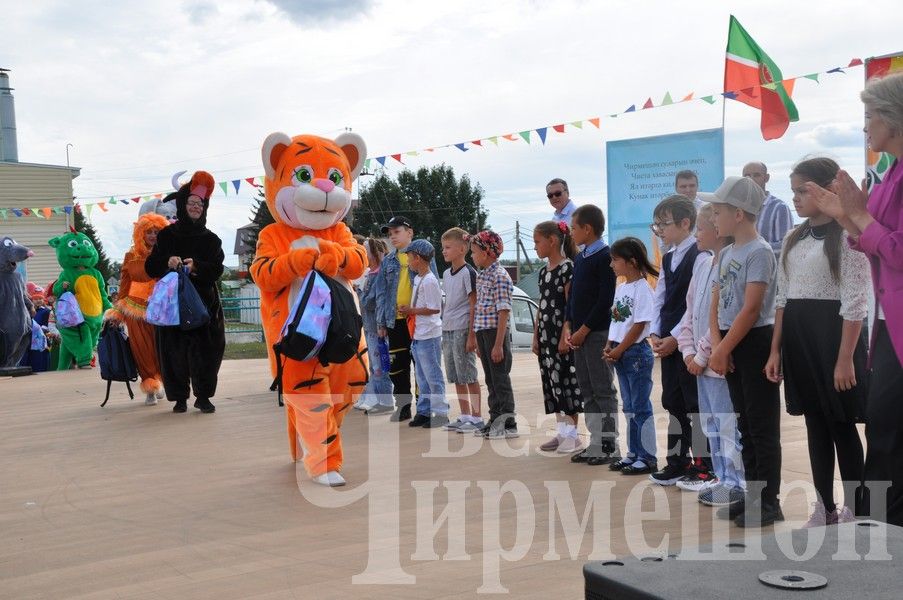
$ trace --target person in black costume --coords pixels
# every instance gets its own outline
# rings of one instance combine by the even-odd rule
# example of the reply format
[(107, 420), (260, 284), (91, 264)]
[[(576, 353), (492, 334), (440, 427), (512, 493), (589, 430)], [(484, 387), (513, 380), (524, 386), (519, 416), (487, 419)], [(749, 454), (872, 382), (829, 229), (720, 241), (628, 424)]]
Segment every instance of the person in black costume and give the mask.
[(216, 390), (218, 374), (225, 348), (224, 318), (216, 282), (224, 271), (224, 256), (221, 239), (206, 227), (206, 218), (214, 181), (209, 173), (199, 171), (192, 176), (191, 180), (164, 198), (162, 202), (175, 201), (178, 221), (158, 232), (156, 244), (145, 262), (145, 270), (152, 278), (161, 278), (169, 272), (183, 267), (189, 269), (189, 279), (203, 301), (211, 319), (206, 325), (186, 332), (177, 327), (156, 327), (156, 340), (164, 387), (168, 399), (175, 402), (173, 412), (186, 412), (188, 399), (192, 388), (196, 399), (193, 405), (205, 413), (214, 413), (215, 407), (210, 401)]

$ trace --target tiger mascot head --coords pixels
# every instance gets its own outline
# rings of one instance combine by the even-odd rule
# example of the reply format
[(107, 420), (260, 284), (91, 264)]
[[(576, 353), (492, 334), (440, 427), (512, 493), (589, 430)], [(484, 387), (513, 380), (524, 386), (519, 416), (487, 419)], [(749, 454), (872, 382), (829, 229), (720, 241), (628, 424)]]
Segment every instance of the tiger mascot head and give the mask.
[(265, 170), (265, 194), (268, 207), (275, 221), (300, 230), (323, 230), (335, 225), (346, 216), (351, 207), (352, 182), (361, 172), (366, 154), (366, 149), (363, 139), (355, 133), (344, 132), (334, 140), (312, 135), (299, 135), (291, 138), (286, 133), (276, 132), (266, 137), (262, 149), (262, 158)]

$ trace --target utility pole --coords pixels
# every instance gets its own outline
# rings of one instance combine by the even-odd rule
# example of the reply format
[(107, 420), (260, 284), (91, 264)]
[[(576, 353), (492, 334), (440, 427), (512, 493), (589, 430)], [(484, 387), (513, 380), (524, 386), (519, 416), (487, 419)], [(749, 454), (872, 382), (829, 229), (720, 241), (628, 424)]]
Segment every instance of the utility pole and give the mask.
[[(71, 188), (71, 182), (72, 178), (71, 174), (69, 152), (69, 148), (75, 146), (71, 143), (66, 143), (66, 158), (67, 174), (69, 178), (70, 184), (70, 190)], [(66, 230), (68, 231), (70, 227), (70, 215), (67, 211), (65, 214), (66, 222)]]
[(516, 275), (517, 283), (521, 282), (520, 281), (520, 275), (521, 271), (520, 264), (520, 228), (519, 221), (516, 221), (515, 232), (516, 259)]

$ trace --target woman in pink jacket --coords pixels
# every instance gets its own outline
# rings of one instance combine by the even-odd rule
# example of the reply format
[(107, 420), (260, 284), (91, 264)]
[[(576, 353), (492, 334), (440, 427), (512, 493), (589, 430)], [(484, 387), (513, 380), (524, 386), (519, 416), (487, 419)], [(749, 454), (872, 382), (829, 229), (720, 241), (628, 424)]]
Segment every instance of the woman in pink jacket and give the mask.
[[(871, 377), (866, 414), (866, 480), (872, 483), (872, 496), (884, 495), (880, 482), (890, 482), (890, 488), (887, 492), (886, 522), (903, 526), (903, 395), (903, 303), (903, 169), (898, 161), (903, 155), (903, 73), (869, 81), (861, 95), (866, 111), (865, 131), (870, 149), (875, 152), (887, 152), (895, 159), (881, 182), (874, 186), (869, 196), (865, 183), (859, 188), (846, 171), (840, 170), (829, 191), (809, 182), (807, 186), (816, 198), (821, 211), (835, 218), (849, 234), (852, 247), (864, 253), (870, 260), (876, 304), (875, 319), (870, 346)], [(876, 518), (883, 518), (881, 500), (876, 496), (872, 501)]]

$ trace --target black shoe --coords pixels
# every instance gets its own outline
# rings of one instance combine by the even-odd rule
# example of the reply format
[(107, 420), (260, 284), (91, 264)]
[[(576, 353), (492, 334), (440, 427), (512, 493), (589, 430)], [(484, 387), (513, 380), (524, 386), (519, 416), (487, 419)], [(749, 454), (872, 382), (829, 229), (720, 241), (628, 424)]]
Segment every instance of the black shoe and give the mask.
[(716, 513), (718, 518), (726, 520), (734, 520), (741, 514), (745, 512), (745, 499), (725, 507), (720, 508)]
[(573, 463), (586, 463), (590, 457), (587, 455), (587, 451), (585, 450), (571, 456), (570, 461)]
[(417, 414), (408, 424), (409, 427), (422, 427), (426, 424), (430, 422), (430, 417), (425, 415)]
[(408, 404), (398, 408), (390, 417), (390, 422), (401, 422), (407, 420), (411, 418), (411, 408), (410, 404)]
[(647, 464), (643, 463), (642, 466), (637, 466), (633, 464), (625, 466), (621, 469), (621, 474), (627, 476), (650, 474), (655, 470), (655, 464)]
[(751, 506), (751, 510), (742, 512), (734, 519), (734, 523), (739, 527), (764, 527), (772, 525), (778, 521), (784, 521), (784, 516), (780, 506), (777, 502), (771, 503), (760, 503), (756, 502)]
[(422, 428), (440, 428), (448, 424), (449, 420), (447, 416), (441, 415), (435, 415), (437, 416), (428, 417), (427, 422), (423, 423)]
[(624, 458), (615, 462), (609, 463), (609, 470), (614, 471), (620, 471), (624, 468), (631, 465), (632, 461), (626, 463)]
[(174, 413), (183, 413), (187, 412), (187, 400), (179, 400), (174, 403), (173, 409), (172, 409)]
[(214, 413), (216, 409), (214, 405), (207, 399), (197, 399), (194, 403), (194, 407), (199, 409), (203, 413), (207, 414)]
[(606, 454), (601, 456), (592, 456), (587, 459), (586, 464), (590, 466), (599, 466), (611, 463), (613, 459), (611, 456)]
[(673, 486), (682, 478), (687, 475), (687, 469), (686, 465), (667, 464), (664, 468), (651, 474), (649, 478), (653, 483), (664, 486)]

